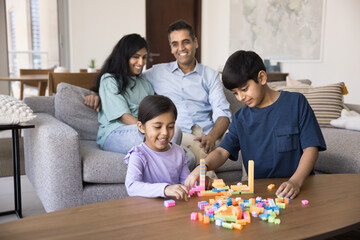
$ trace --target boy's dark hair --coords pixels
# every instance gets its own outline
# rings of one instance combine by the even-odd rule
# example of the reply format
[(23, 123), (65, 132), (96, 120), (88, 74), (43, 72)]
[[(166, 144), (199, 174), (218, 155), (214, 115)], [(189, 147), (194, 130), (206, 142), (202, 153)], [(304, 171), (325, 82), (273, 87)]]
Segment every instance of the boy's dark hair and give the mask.
[(123, 36), (114, 47), (111, 53), (106, 60), (101, 69), (95, 80), (95, 86), (91, 90), (98, 92), (99, 90), (101, 78), (103, 74), (108, 73), (112, 74), (117, 82), (119, 94), (123, 93), (128, 85), (129, 67), (129, 59), (138, 51), (144, 47), (148, 51), (148, 46), (146, 40), (138, 34), (133, 33)]
[(191, 25), (190, 24), (183, 20), (179, 20), (169, 25), (168, 30), (168, 38), (170, 42), (170, 36), (171, 32), (181, 30), (188, 30), (189, 34), (193, 41), (195, 38), (195, 34), (193, 29)]
[(138, 111), (138, 121), (139, 121), (143, 124), (144, 124), (148, 121), (164, 113), (171, 112), (174, 114), (175, 120), (177, 119), (177, 110), (175, 105), (169, 98), (162, 95), (149, 95), (144, 98), (140, 103)]
[(226, 62), (223, 71), (222, 76), (222, 80), (225, 87), (230, 90), (235, 88), (239, 88), (245, 85), (247, 81), (251, 79), (258, 83), (258, 73), (262, 70), (266, 72), (265, 66), (260, 56), (253, 51), (249, 51), (239, 50), (231, 55)]

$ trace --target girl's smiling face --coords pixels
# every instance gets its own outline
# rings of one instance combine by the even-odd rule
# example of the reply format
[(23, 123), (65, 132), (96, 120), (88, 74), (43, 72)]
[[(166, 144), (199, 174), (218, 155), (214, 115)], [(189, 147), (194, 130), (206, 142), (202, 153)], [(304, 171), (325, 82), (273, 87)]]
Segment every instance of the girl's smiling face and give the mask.
[(138, 122), (138, 127), (141, 132), (145, 135), (145, 144), (151, 149), (158, 152), (162, 152), (166, 151), (170, 149), (169, 143), (172, 138), (174, 134), (175, 120), (176, 120), (173, 112), (167, 112), (162, 114), (144, 123)]

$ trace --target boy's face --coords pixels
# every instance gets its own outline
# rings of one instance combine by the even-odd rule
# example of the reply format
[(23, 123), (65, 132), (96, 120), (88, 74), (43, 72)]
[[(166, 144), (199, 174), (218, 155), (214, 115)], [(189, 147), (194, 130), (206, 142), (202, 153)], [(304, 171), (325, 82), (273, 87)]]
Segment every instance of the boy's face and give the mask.
[(261, 108), (266, 106), (263, 101), (264, 99), (264, 91), (263, 87), (266, 83), (266, 75), (264, 81), (264, 76), (261, 74), (265, 73), (266, 74), (264, 71), (260, 71), (258, 77), (258, 83), (251, 79), (247, 81), (245, 85), (241, 87), (232, 89), (231, 90), (234, 94), (235, 95), (237, 100), (244, 103), (248, 106), (252, 108), (255, 107)]

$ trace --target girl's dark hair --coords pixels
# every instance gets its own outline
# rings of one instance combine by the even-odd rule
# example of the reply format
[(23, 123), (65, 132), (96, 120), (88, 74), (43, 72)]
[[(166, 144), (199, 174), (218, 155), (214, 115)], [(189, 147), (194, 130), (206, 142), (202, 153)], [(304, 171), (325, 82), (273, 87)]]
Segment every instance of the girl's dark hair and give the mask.
[(169, 98), (162, 95), (149, 95), (144, 98), (140, 103), (138, 110), (138, 121), (139, 121), (143, 124), (144, 124), (148, 121), (164, 113), (171, 112), (174, 114), (175, 120), (177, 119), (177, 110), (175, 105)]
[(266, 71), (263, 61), (259, 55), (252, 51), (239, 50), (231, 55), (226, 62), (223, 71), (222, 76), (222, 80), (225, 87), (230, 90), (232, 89), (241, 87), (245, 85), (247, 81), (251, 79), (258, 83), (258, 73), (262, 70)]
[(99, 90), (101, 78), (103, 74), (108, 73), (112, 74), (116, 81), (118, 86), (118, 90), (119, 94), (124, 92), (129, 82), (128, 78), (129, 74), (129, 59), (138, 51), (144, 47), (148, 51), (148, 46), (146, 40), (138, 34), (130, 34), (126, 35), (120, 39), (113, 49), (111, 54), (108, 57), (104, 63), (99, 74), (97, 76), (95, 80), (95, 86), (91, 90), (98, 92)]

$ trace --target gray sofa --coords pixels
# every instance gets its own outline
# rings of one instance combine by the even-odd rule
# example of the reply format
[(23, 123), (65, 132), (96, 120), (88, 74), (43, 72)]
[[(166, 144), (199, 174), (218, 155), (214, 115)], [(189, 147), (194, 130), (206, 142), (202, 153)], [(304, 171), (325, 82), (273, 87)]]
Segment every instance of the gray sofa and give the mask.
[[(128, 197), (125, 186), (126, 166), (123, 161), (124, 155), (111, 152), (102, 151), (95, 142), (98, 125), (96, 112), (86, 107), (83, 103), (83, 99), (90, 91), (61, 82), (58, 86), (56, 97), (33, 97), (25, 98), (24, 102), (32, 109), (37, 116), (32, 122), (37, 126), (33, 129), (24, 130), (24, 152), (26, 173), (44, 206), (45, 210), (49, 212), (80, 205), (119, 198)], [(327, 173), (360, 173), (360, 152), (356, 145), (360, 139), (360, 132), (338, 129), (322, 129), (329, 149), (321, 153), (316, 166), (317, 171)], [(240, 181), (242, 176), (242, 166), (241, 161), (235, 161), (228, 160), (224, 165), (215, 171), (218, 177), (223, 179), (227, 182)], [(224, 90), (234, 112), (242, 106), (228, 90)], [(360, 105), (348, 105), (353, 109), (360, 112)]]

